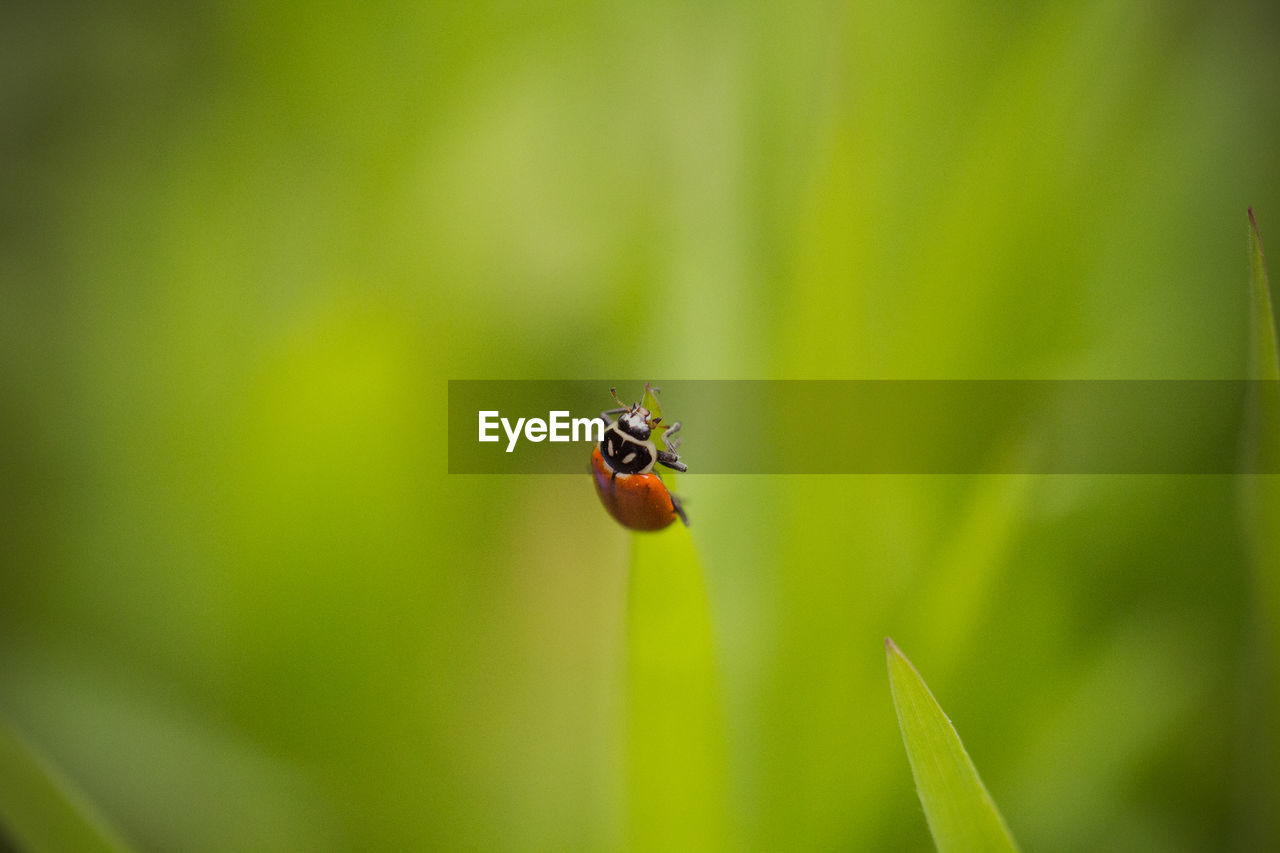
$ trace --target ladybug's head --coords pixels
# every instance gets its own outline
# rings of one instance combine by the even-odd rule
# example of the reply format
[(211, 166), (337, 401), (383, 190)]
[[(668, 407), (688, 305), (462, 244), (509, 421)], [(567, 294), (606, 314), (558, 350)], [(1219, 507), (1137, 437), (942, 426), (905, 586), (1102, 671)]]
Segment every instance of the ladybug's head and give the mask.
[(618, 426), (621, 431), (638, 440), (644, 441), (650, 438), (652, 421), (648, 410), (637, 404), (621, 415), (618, 420)]
[(652, 429), (661, 422), (661, 418), (652, 418), (649, 410), (643, 407), (640, 402), (629, 406), (621, 401), (617, 394), (615, 389), (611, 388), (610, 392), (619, 405), (628, 410), (619, 416), (617, 423), (620, 430), (627, 435), (640, 441), (645, 441), (649, 439)]

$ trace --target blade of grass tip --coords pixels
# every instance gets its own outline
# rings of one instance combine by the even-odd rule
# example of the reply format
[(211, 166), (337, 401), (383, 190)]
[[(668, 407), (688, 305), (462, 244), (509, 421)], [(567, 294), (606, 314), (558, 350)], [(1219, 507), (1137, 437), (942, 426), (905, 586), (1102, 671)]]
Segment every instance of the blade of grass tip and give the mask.
[[(708, 596), (702, 571), (688, 530), (677, 522), (660, 533), (634, 533), (627, 597), (627, 757), (628, 847), (635, 849), (727, 850), (728, 846), (727, 750)], [(656, 417), (659, 413), (656, 401), (648, 392), (644, 403)]]
[[(662, 418), (661, 406), (653, 389), (650, 384), (646, 383), (642, 400), (642, 405), (650, 411), (652, 417), (658, 419)], [(666, 442), (666, 432), (670, 425), (664, 421), (655, 428), (652, 436), (655, 442), (659, 443), (663, 449), (670, 449)], [(671, 491), (675, 492), (676, 474), (672, 469), (664, 468), (661, 474), (664, 483)]]
[(1280, 380), (1280, 352), (1277, 348), (1277, 338), (1273, 300), (1260, 233), (1252, 208), (1248, 212), (1249, 227), (1251, 331), (1252, 335), (1251, 366), (1251, 378), (1258, 380)]
[(0, 849), (6, 836), (20, 848), (35, 851), (84, 851), (88, 853), (124, 853), (131, 849), (82, 794), (40, 756), (4, 721), (0, 719)]
[(1017, 847), (994, 802), (982, 782), (955, 729), (914, 667), (890, 639), (885, 638), (890, 686), (901, 730), (918, 791), (938, 851), (1016, 851)]
[(1257, 633), (1255, 659), (1250, 665), (1248, 710), (1252, 715), (1243, 747), (1249, 767), (1244, 795), (1256, 806), (1247, 810), (1251, 846), (1261, 849), (1274, 848), (1280, 841), (1280, 759), (1280, 739), (1271, 723), (1280, 715), (1280, 696), (1275, 685), (1280, 684), (1280, 477), (1265, 473), (1280, 470), (1280, 372), (1274, 298), (1269, 281), (1259, 228), (1251, 208), (1248, 213), (1250, 268), (1250, 377), (1253, 381), (1242, 441), (1243, 470), (1255, 473), (1240, 479), (1241, 512), (1257, 590), (1253, 614)]

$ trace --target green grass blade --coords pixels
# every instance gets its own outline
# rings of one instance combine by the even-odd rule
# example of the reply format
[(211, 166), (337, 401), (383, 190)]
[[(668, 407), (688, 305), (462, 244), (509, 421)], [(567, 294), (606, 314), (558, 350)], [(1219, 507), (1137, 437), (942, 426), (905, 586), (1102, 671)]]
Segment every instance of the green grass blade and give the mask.
[[(649, 410), (653, 418), (664, 420), (660, 403), (650, 384), (646, 383), (641, 402), (644, 407)], [(652, 437), (655, 442), (661, 444), (662, 449), (670, 449), (666, 442), (666, 431), (672, 424), (664, 422), (653, 429)], [(674, 492), (676, 488), (676, 472), (668, 468), (663, 468), (660, 473), (665, 485)]]
[(914, 667), (890, 639), (886, 639), (890, 684), (900, 726), (918, 791), (935, 844), (940, 851), (1017, 851), (1017, 846), (977, 772), (953, 726)]
[(4, 722), (0, 719), (0, 843), (7, 835), (21, 849), (36, 851), (72, 851), (121, 853), (130, 849), (86, 799)]
[(1267, 380), (1280, 380), (1280, 353), (1277, 349), (1277, 339), (1273, 299), (1270, 287), (1259, 229), (1251, 208), (1248, 212), (1251, 274), (1250, 278), (1251, 364), (1250, 375), (1252, 379)]
[(723, 722), (706, 591), (688, 532), (680, 525), (658, 534), (635, 534), (628, 592), (628, 765), (629, 839), (632, 849), (726, 849), (727, 803)]
[[(727, 752), (709, 603), (702, 569), (687, 528), (677, 522), (660, 533), (634, 533), (627, 606), (628, 693), (627, 698), (628, 780), (628, 848), (640, 850), (672, 849), (715, 850), (731, 847), (728, 837)], [(646, 391), (645, 404), (655, 416), (660, 414), (654, 396)], [(664, 472), (664, 480), (672, 487), (675, 479)]]
[[(1249, 736), (1244, 746), (1250, 780), (1247, 789), (1257, 806), (1248, 810), (1250, 844), (1260, 849), (1273, 847), (1280, 836), (1280, 818), (1276, 806), (1280, 799), (1280, 741), (1273, 724), (1280, 709), (1280, 694), (1276, 686), (1280, 673), (1280, 533), (1280, 477), (1263, 473), (1241, 478), (1241, 507), (1256, 586), (1256, 650), (1249, 664)], [(1274, 295), (1271, 291), (1259, 229), (1251, 209), (1249, 213), (1250, 295), (1250, 379), (1267, 380), (1268, 384), (1253, 387), (1242, 445), (1245, 470), (1264, 471), (1280, 470), (1280, 395), (1273, 383), (1280, 378), (1280, 358), (1278, 354)]]

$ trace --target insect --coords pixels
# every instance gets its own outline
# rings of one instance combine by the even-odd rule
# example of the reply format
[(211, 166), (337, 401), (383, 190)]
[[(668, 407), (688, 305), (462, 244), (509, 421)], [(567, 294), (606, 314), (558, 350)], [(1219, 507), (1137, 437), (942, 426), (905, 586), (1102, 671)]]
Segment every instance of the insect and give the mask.
[(660, 450), (651, 436), (655, 427), (661, 424), (661, 417), (654, 418), (641, 402), (627, 407), (618, 397), (615, 388), (609, 391), (620, 407), (603, 412), (600, 417), (607, 424), (600, 442), (593, 449), (591, 459), (593, 479), (599, 497), (608, 512), (625, 527), (640, 531), (657, 531), (665, 528), (678, 517), (687, 526), (689, 522), (679, 499), (670, 492), (654, 468), (656, 463), (681, 472), (688, 470), (675, 451), (680, 440), (672, 440), (683, 424), (676, 422), (665, 428), (663, 439), (669, 450)]

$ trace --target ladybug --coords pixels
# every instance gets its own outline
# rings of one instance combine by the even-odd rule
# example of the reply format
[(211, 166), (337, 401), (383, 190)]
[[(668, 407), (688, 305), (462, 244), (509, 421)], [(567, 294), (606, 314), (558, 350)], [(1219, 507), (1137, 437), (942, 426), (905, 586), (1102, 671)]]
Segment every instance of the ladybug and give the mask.
[(639, 531), (656, 531), (666, 528), (678, 517), (687, 527), (689, 522), (678, 498), (669, 491), (653, 467), (659, 463), (680, 472), (688, 471), (675, 451), (678, 443), (671, 440), (682, 424), (678, 421), (665, 429), (664, 442), (672, 450), (659, 450), (651, 437), (652, 430), (661, 423), (661, 417), (656, 418), (640, 403), (626, 407), (611, 387), (610, 391), (620, 408), (608, 410), (599, 417), (607, 423), (601, 440), (592, 450), (591, 467), (596, 490), (604, 507), (622, 526)]

